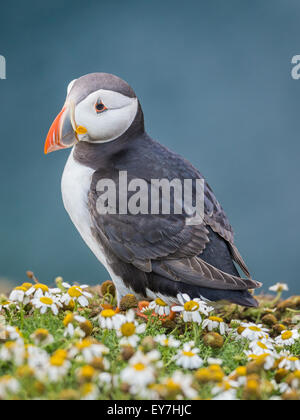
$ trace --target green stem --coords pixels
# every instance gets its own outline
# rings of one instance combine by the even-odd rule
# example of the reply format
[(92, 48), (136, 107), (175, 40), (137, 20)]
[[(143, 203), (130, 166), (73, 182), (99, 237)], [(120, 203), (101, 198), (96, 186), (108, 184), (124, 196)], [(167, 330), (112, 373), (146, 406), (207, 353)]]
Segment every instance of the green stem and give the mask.
[(24, 325), (24, 306), (22, 303), (20, 306), (20, 317), (21, 325), (21, 329), (23, 329)]

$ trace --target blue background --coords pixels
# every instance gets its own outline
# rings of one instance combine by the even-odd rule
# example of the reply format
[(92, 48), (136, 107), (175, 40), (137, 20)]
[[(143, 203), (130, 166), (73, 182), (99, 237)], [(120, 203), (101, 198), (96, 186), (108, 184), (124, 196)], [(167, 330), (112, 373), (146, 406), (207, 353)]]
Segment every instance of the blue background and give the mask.
[(138, 94), (144, 110), (147, 130), (152, 137), (186, 157), (205, 175), (228, 214), (236, 233), (236, 241), (255, 278), (265, 283), (265, 289), (276, 281), (288, 282), (293, 293), (299, 293), (299, 173), (299, 114), (300, 82), (291, 78), (291, 58), (300, 52), (300, 4), (298, 0), (222, 0), (192, 1), (162, 0), (34, 1), (2, 2), (0, 21), (0, 53), (7, 58), (7, 80), (0, 80), (0, 201), (0, 282), (23, 282), (25, 269), (32, 269), (42, 281), (50, 283), (59, 274), (70, 282), (96, 283), (107, 279), (108, 275), (82, 241), (63, 208), (60, 191), (60, 179), (69, 151), (63, 151), (43, 156), (43, 145), (49, 126), (64, 102), (67, 84), (73, 79), (89, 72), (102, 71), (116, 74), (128, 81)]

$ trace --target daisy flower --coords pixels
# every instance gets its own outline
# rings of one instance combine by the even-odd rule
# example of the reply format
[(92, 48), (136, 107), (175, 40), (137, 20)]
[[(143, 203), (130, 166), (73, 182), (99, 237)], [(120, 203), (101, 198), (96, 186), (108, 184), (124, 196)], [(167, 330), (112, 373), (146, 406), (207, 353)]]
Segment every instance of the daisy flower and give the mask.
[(269, 331), (267, 328), (263, 328), (262, 324), (257, 325), (253, 323), (243, 323), (238, 329), (238, 333), (243, 337), (248, 339), (249, 341), (260, 340), (263, 338), (269, 338), (269, 334), (268, 336)]
[(213, 398), (213, 400), (218, 401), (232, 401), (237, 400), (237, 390), (235, 389), (232, 389), (222, 392)]
[(175, 371), (171, 377), (163, 379), (162, 383), (167, 394), (172, 396), (181, 393), (187, 398), (191, 400), (197, 397), (197, 391), (192, 387), (193, 381), (193, 376), (189, 374), (185, 374), (180, 371)]
[(270, 287), (269, 288), (270, 291), (276, 292), (280, 293), (278, 292), (288, 291), (289, 289), (288, 285), (284, 283), (276, 283), (276, 284)]
[(85, 366), (80, 367), (76, 372), (77, 377), (80, 383), (89, 382), (90, 382), (94, 379), (96, 372), (96, 371), (93, 366), (89, 365), (85, 365)]
[(99, 392), (98, 388), (95, 384), (91, 383), (86, 383), (81, 386), (80, 391), (81, 397), (82, 395), (81, 400), (88, 401), (92, 401), (97, 400), (99, 396)]
[(300, 336), (297, 330), (285, 330), (287, 331), (283, 331), (280, 336), (275, 339), (275, 341), (277, 345), (286, 346), (290, 346), (294, 344), (296, 340), (298, 340), (300, 337)]
[(199, 324), (202, 322), (201, 313), (207, 316), (213, 308), (208, 307), (205, 303), (198, 298), (192, 299), (186, 294), (177, 294), (177, 298), (181, 305), (179, 306), (173, 306), (172, 309), (173, 312), (182, 312), (184, 322), (195, 322)]
[(50, 382), (56, 382), (60, 381), (63, 377), (65, 377), (69, 370), (71, 366), (71, 363), (67, 360), (67, 356), (68, 356), (67, 352), (64, 350), (59, 349), (53, 354), (49, 360), (49, 364), (47, 368), (47, 374)]
[(41, 314), (45, 314), (49, 308), (53, 313), (54, 315), (58, 315), (59, 310), (58, 308), (62, 307), (61, 303), (53, 296), (46, 294), (38, 298), (34, 298), (32, 301), (32, 305), (37, 309), (39, 309)]
[(53, 343), (54, 341), (54, 339), (47, 329), (37, 329), (30, 337), (36, 345), (41, 345), (46, 346)]
[(259, 356), (266, 353), (272, 353), (274, 350), (273, 343), (272, 345), (271, 341), (264, 339), (263, 339), (259, 341), (254, 341), (249, 344), (249, 346), (252, 351), (252, 353)]
[(19, 382), (15, 379), (12, 377), (8, 375), (7, 375), (0, 378), (0, 398), (1, 400), (5, 400), (9, 395), (10, 394), (17, 394), (20, 388)]
[(11, 341), (18, 340), (22, 338), (22, 334), (18, 328), (17, 327), (13, 327), (8, 325), (4, 327), (4, 331), (2, 331), (5, 336), (6, 339)]
[(147, 386), (155, 381), (155, 373), (154, 369), (149, 360), (147, 356), (142, 353), (139, 351), (130, 359), (129, 364), (126, 368), (121, 371), (120, 377), (121, 381), (126, 383), (131, 386), (131, 393), (135, 394), (140, 392), (142, 387), (143, 388)]
[(291, 356), (287, 356), (289, 357), (284, 357), (283, 360), (280, 361), (279, 366), (280, 369), (283, 369), (291, 371), (300, 371), (300, 362), (299, 358)]
[(24, 362), (26, 355), (25, 348), (24, 344), (22, 340), (18, 340), (16, 341), (8, 341), (4, 343), (0, 350), (0, 360), (3, 361), (10, 361), (14, 363), (18, 366), (21, 366)]
[(162, 334), (154, 337), (154, 341), (158, 343), (162, 346), (164, 347), (177, 348), (179, 347), (181, 343), (180, 341), (175, 339), (173, 335), (171, 335), (167, 336), (166, 334)]
[(61, 297), (61, 302), (68, 306), (69, 305), (71, 301), (75, 301), (79, 303), (79, 305), (83, 307), (88, 307), (89, 303), (88, 299), (92, 298), (92, 295), (84, 290), (85, 289), (89, 287), (87, 285), (75, 286), (77, 285), (71, 286), (70, 284), (66, 283), (62, 283), (63, 287), (64, 287), (69, 290)]
[(224, 397), (224, 400), (231, 399), (236, 399), (236, 391), (239, 387), (239, 383), (236, 381), (232, 380), (228, 378), (224, 378), (224, 380), (217, 385), (212, 389), (212, 394), (217, 396), (213, 400), (217, 399), (222, 400)]
[(274, 365), (275, 365), (276, 357), (275, 353), (266, 353), (259, 355), (254, 354), (251, 352), (245, 352), (249, 360), (256, 362), (258, 365), (262, 365), (263, 366), (265, 370), (269, 370), (273, 369)]
[[(91, 334), (93, 327), (93, 326), (90, 321), (85, 318), (81, 316), (72, 314), (73, 313), (68, 313), (65, 317), (63, 321), (64, 324), (66, 328), (64, 333), (64, 337), (72, 337), (83, 338), (86, 336)], [(79, 326), (75, 326), (78, 322)]]
[(31, 345), (30, 345), (26, 347), (26, 354), (27, 362), (28, 366), (34, 370), (36, 377), (40, 380), (44, 380), (46, 376), (46, 369), (49, 363), (49, 357), (48, 353), (44, 350), (38, 347)]
[(228, 327), (225, 323), (223, 319), (218, 317), (212, 316), (210, 316), (210, 317), (204, 320), (202, 324), (203, 329), (204, 328), (208, 328), (206, 329), (211, 332), (216, 329), (218, 329), (221, 335), (226, 335), (224, 334), (228, 331)]
[(35, 298), (39, 298), (43, 296), (44, 294), (49, 293), (49, 289), (47, 285), (39, 283), (38, 283), (29, 288), (26, 293), (26, 296), (32, 296)]
[(84, 331), (79, 327), (75, 327), (72, 322), (71, 322), (67, 324), (64, 333), (64, 337), (68, 337), (72, 338), (73, 337), (80, 338), (84, 338), (86, 335)]
[(121, 326), (124, 321), (124, 316), (115, 312), (114, 310), (110, 309), (103, 309), (98, 317), (98, 320), (99, 324), (102, 329), (106, 329), (113, 330), (111, 329), (119, 330)]
[(198, 354), (200, 350), (197, 348), (192, 348), (190, 344), (186, 343), (183, 348), (183, 349), (179, 351), (177, 355), (175, 356), (176, 364), (177, 366), (181, 366), (185, 369), (195, 369), (199, 368), (203, 365), (203, 361), (199, 356)]
[(228, 377), (228, 379), (231, 380), (238, 382), (238, 383), (240, 386), (244, 386), (247, 380), (247, 367), (245, 366), (238, 366)]
[(28, 304), (30, 300), (26, 295), (27, 290), (24, 286), (20, 286), (18, 287), (17, 287), (10, 293), (9, 300), (13, 302), (22, 303), (23, 305), (27, 305)]
[(8, 310), (9, 309), (11, 305), (15, 305), (15, 303), (8, 300), (7, 301), (3, 301), (0, 305), (0, 311), (2, 311), (4, 309)]
[(139, 324), (135, 319), (135, 315), (133, 310), (129, 310), (123, 320), (120, 328), (117, 332), (118, 337), (122, 337), (120, 341), (120, 345), (129, 345), (133, 347), (136, 347), (141, 338), (139, 335), (145, 332), (146, 328), (146, 324)]
[(162, 300), (161, 298), (157, 298), (157, 299), (151, 302), (148, 307), (147, 310), (149, 309), (154, 310), (155, 313), (160, 316), (169, 316), (171, 311), (171, 310), (167, 303)]
[(102, 372), (98, 375), (98, 379), (99, 385), (111, 385), (112, 383), (113, 378), (111, 374), (107, 372)]
[(293, 372), (293, 377), (291, 379), (291, 387), (295, 389), (300, 389), (300, 370), (297, 370)]
[(85, 334), (79, 327), (77, 328), (76, 329), (72, 323), (69, 323), (65, 329), (64, 334), (64, 336), (65, 338), (70, 337), (70, 338), (74, 337), (79, 338), (84, 338), (85, 336)]
[(74, 357), (78, 355), (79, 354), (81, 354), (83, 360), (87, 363), (92, 363), (92, 361), (96, 358), (102, 358), (104, 354), (105, 355), (108, 354), (109, 350), (106, 346), (101, 343), (96, 342), (92, 339), (90, 338), (86, 338), (76, 343), (74, 347), (70, 350), (70, 354), (69, 352), (70, 357)]

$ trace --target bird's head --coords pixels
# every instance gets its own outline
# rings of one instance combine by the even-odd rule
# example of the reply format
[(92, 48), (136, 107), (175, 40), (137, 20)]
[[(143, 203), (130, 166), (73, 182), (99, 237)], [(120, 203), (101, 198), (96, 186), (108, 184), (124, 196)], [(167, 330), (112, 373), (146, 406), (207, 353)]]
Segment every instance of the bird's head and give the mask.
[(139, 123), (143, 124), (142, 112), (137, 98), (131, 87), (124, 81), (118, 77), (110, 74), (102, 73), (94, 73), (83, 76), (71, 82), (68, 87), (66, 101), (61, 111), (53, 122), (48, 134), (45, 145), (45, 152), (46, 154), (56, 150), (71, 147), (78, 142), (99, 143), (106, 143), (115, 140), (124, 134), (133, 124), (136, 119), (138, 114), (142, 114)]

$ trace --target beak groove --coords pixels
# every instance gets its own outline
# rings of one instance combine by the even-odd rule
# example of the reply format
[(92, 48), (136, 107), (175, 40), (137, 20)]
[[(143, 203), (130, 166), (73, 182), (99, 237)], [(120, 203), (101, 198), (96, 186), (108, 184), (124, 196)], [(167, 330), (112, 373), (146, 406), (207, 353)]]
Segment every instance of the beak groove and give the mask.
[(44, 153), (48, 154), (55, 151), (71, 147), (73, 146), (77, 139), (74, 130), (75, 121), (74, 118), (74, 110), (72, 106), (69, 107), (65, 105), (61, 111), (55, 119), (50, 128), (47, 136), (44, 148)]
[(63, 115), (65, 112), (66, 108), (64, 106), (62, 110), (55, 119), (50, 128), (46, 139), (44, 150), (45, 154), (51, 153), (51, 152), (65, 148), (60, 142), (61, 134), (61, 124)]

